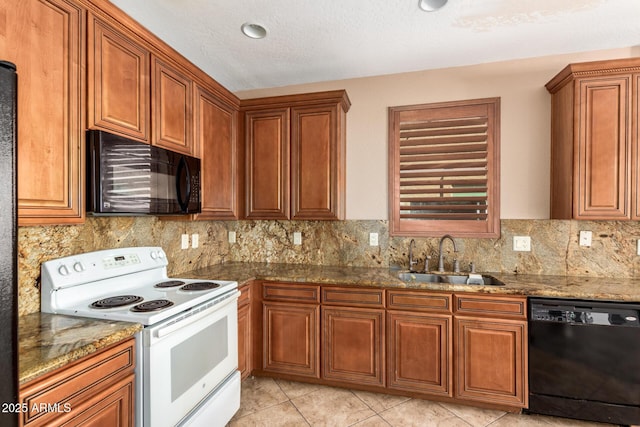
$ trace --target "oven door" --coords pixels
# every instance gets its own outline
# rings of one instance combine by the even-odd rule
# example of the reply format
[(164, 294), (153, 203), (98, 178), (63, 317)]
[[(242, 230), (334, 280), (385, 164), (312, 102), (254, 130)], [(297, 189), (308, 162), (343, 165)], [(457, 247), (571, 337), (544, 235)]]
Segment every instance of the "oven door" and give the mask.
[(231, 374), (237, 369), (237, 300), (239, 293), (235, 291), (222, 301), (205, 303), (192, 309), (188, 313), (174, 317), (158, 325), (154, 325), (143, 330), (142, 350), (143, 356), (141, 381), (143, 416), (143, 426), (161, 427), (166, 426), (174, 426), (207, 398), (215, 398), (215, 390)]

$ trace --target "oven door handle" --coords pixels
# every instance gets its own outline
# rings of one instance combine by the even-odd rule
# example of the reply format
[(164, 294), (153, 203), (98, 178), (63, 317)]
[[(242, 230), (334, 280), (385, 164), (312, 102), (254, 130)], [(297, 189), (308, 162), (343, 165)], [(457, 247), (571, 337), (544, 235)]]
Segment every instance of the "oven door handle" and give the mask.
[(164, 327), (159, 328), (155, 333), (157, 338), (162, 338), (188, 326), (196, 322), (209, 315), (214, 313), (232, 303), (237, 303), (237, 299), (240, 294), (239, 290), (225, 296), (223, 299), (200, 312), (194, 313), (186, 318), (178, 319), (175, 321)]

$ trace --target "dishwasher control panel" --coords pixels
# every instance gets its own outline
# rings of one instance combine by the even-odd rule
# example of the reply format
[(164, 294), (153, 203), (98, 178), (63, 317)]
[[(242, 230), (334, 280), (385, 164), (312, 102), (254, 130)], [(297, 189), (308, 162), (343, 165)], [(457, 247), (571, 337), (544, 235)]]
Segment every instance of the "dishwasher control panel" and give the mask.
[(541, 301), (532, 300), (530, 306), (530, 321), (538, 321), (571, 324), (640, 327), (640, 310), (637, 305), (626, 305), (623, 303), (606, 303), (591, 301), (586, 301), (568, 300), (566, 301), (556, 300), (552, 302), (540, 300)]

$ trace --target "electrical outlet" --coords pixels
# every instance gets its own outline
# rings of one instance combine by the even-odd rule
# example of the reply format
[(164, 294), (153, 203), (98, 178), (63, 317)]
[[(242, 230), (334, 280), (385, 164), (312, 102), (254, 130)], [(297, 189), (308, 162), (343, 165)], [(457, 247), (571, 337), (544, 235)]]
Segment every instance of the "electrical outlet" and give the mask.
[(181, 239), (181, 249), (188, 249), (189, 247), (189, 235), (187, 234), (182, 234)]
[(378, 246), (379, 244), (378, 233), (369, 233), (369, 242), (370, 246)]
[(302, 243), (302, 237), (301, 232), (294, 232), (293, 235), (293, 241), (294, 245), (301, 245)]
[(592, 243), (592, 232), (590, 231), (580, 231), (579, 236), (579, 245), (582, 246), (586, 247), (590, 247)]
[(194, 248), (194, 249), (199, 247), (199, 234), (195, 233), (191, 235), (191, 247)]
[(531, 251), (531, 240), (530, 236), (514, 236), (513, 239), (513, 250), (516, 251)]
[(228, 242), (231, 243), (231, 244), (236, 243), (236, 232), (234, 231), (229, 231), (228, 234)]
[(640, 238), (637, 242), (637, 255), (640, 255)]

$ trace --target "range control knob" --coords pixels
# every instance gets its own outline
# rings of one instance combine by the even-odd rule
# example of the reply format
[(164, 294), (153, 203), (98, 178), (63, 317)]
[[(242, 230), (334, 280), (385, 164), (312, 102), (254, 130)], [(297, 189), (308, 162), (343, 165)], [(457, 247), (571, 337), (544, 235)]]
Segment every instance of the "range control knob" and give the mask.
[(76, 262), (75, 264), (74, 262), (73, 269), (77, 272), (83, 272), (85, 269), (84, 265), (80, 262)]
[(163, 259), (165, 256), (164, 252), (161, 250), (159, 251), (158, 252), (158, 257), (161, 259)]
[(158, 257), (158, 255), (156, 251), (152, 251), (150, 255), (153, 260), (157, 259)]
[(70, 272), (69, 268), (65, 265), (61, 265), (58, 269), (59, 274), (63, 275), (61, 276), (66, 276), (70, 274)]

